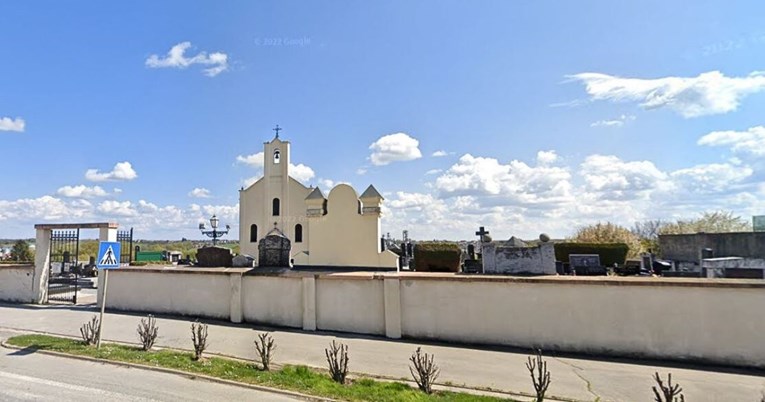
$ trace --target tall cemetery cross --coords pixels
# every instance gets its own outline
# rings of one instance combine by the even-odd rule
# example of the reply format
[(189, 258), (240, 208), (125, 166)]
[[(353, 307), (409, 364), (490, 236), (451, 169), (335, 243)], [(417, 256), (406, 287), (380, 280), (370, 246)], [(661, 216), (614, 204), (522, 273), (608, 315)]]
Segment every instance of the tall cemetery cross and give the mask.
[(481, 242), (485, 241), (484, 240), (484, 236), (489, 234), (491, 232), (486, 231), (484, 227), (482, 225), (479, 229), (479, 231), (475, 232), (475, 235), (479, 236)]

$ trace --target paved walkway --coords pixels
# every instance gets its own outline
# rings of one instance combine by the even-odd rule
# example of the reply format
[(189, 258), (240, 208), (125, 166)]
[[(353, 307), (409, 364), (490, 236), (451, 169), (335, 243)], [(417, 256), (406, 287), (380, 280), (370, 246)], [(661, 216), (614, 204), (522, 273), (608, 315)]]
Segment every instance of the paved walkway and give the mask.
[[(250, 359), (256, 358), (253, 343), (256, 330), (271, 330), (277, 344), (275, 359), (277, 363), (302, 364), (318, 367), (325, 366), (324, 349), (332, 339), (338, 339), (349, 345), (351, 371), (395, 378), (409, 378), (408, 358), (417, 346), (422, 345), (425, 352), (433, 353), (442, 370), (439, 382), (476, 387), (488, 387), (506, 391), (531, 393), (533, 389), (525, 365), (527, 354), (511, 350), (442, 344), (420, 343), (413, 341), (394, 341), (383, 338), (324, 332), (306, 332), (294, 330), (266, 328), (244, 324), (236, 325), (219, 321), (209, 321), (209, 351)], [(652, 401), (652, 376), (655, 371), (662, 373), (672, 372), (674, 380), (682, 386), (688, 401), (759, 401), (765, 390), (765, 378), (762, 373), (725, 372), (703, 367), (681, 367), (677, 364), (668, 364), (585, 359), (580, 357), (550, 357), (547, 364), (553, 378), (548, 394), (585, 401)], [(96, 307), (46, 306), (0, 304), (0, 328), (40, 331), (79, 337), (79, 327), (96, 312)], [(158, 346), (191, 349), (189, 322), (192, 318), (160, 317)], [(141, 316), (123, 313), (107, 313), (104, 328), (104, 339), (125, 342), (138, 342), (136, 328)]]

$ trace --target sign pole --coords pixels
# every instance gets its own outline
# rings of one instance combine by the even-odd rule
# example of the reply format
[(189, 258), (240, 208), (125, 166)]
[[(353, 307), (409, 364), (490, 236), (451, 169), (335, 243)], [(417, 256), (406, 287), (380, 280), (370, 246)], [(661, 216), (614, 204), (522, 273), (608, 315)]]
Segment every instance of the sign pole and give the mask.
[(100, 348), (104, 318), (104, 314), (107, 297), (108, 281), (109, 269), (104, 269), (104, 276), (103, 293), (101, 305), (98, 330), (96, 346), (97, 349), (101, 349)]

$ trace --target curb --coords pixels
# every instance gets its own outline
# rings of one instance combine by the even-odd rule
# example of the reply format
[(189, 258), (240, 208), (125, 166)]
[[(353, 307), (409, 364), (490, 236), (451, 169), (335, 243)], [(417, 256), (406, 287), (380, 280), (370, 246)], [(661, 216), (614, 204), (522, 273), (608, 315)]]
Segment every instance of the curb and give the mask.
[[(71, 355), (59, 352), (40, 350), (38, 352), (58, 356), (131, 367), (141, 368), (184, 376), (201, 378), (216, 382), (232, 385), (242, 386), (259, 390), (284, 394), (314, 401), (336, 401), (332, 399), (301, 394), (296, 392), (260, 386), (212, 377), (200, 374), (199, 375), (182, 371), (151, 366), (93, 358), (85, 356)], [(443, 390), (458, 392), (463, 392), (476, 395), (484, 394), (490, 394), (497, 397), (535, 398), (534, 394), (517, 391), (507, 391), (490, 388), (473, 387), (466, 385), (438, 383), (432, 385)], [(349, 378), (368, 378), (391, 382), (403, 382), (411, 386), (415, 384), (412, 380), (383, 375), (348, 371)], [(80, 337), (70, 335), (43, 331), (30, 330), (0, 326), (0, 329), (10, 330), (22, 334), (40, 334), (76, 340)], [(223, 353), (206, 352), (205, 355), (225, 358), (243, 362), (256, 363), (253, 360)], [(545, 395), (546, 400), (562, 402), (585, 402), (582, 400), (552, 395)], [(105, 342), (122, 345), (133, 346), (141, 346), (136, 343), (105, 339)], [(190, 350), (166, 346), (157, 345), (156, 348), (182, 352), (194, 352)], [(0, 341), (0, 346), (12, 349), (20, 350), (20, 348)], [(326, 368), (304, 365), (311, 369), (326, 372)], [(283, 364), (274, 363), (273, 367), (282, 367)]]
[[(142, 369), (151, 371), (177, 375), (191, 379), (201, 379), (206, 381), (245, 388), (293, 397), (309, 401), (324, 402), (335, 402), (336, 400), (327, 398), (309, 395), (281, 389), (223, 379), (202, 374), (191, 373), (184, 371), (140, 364), (102, 359), (59, 352), (46, 350), (37, 350), (34, 352), (48, 355), (111, 365), (132, 368)], [(4, 341), (0, 341), (0, 345), (6, 349), (23, 350), (24, 348), (8, 344)]]

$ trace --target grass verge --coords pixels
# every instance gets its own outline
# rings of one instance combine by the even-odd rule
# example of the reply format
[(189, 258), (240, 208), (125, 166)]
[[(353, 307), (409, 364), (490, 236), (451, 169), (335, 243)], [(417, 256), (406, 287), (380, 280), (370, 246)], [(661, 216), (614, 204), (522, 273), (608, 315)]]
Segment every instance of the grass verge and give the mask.
[(5, 342), (14, 346), (36, 350), (46, 350), (119, 362), (132, 363), (177, 370), (195, 374), (201, 374), (222, 379), (293, 391), (311, 395), (351, 401), (451, 401), (455, 402), (472, 401), (484, 402), (506, 400), (493, 397), (443, 391), (438, 391), (428, 395), (404, 383), (376, 381), (368, 378), (352, 379), (349, 384), (341, 385), (334, 382), (327, 375), (304, 366), (285, 366), (281, 369), (267, 372), (261, 371), (252, 363), (219, 357), (210, 357), (200, 361), (193, 361), (193, 353), (170, 350), (144, 351), (137, 347), (115, 344), (103, 343), (100, 349), (91, 346), (87, 346), (78, 340), (44, 335), (23, 335), (10, 338)]

